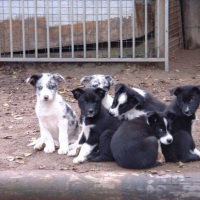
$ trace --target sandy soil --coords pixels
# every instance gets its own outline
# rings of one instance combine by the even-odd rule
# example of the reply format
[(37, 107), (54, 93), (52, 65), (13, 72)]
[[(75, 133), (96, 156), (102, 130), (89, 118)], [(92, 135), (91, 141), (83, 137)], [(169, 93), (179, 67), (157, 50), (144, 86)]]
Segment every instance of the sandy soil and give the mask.
[[(33, 74), (38, 74), (44, 72), (59, 73), (66, 78), (66, 83), (60, 86), (61, 94), (74, 109), (79, 117), (80, 112), (76, 101), (72, 101), (72, 95), (70, 90), (80, 86), (79, 80), (85, 75), (98, 74), (108, 74), (115, 78), (117, 84), (122, 82), (131, 86), (140, 88), (152, 93), (156, 97), (167, 104), (175, 97), (169, 95), (169, 90), (175, 87), (187, 84), (200, 84), (200, 50), (196, 50), (190, 51), (186, 50), (182, 50), (170, 56), (170, 72), (165, 72), (163, 66), (156, 65), (153, 63), (149, 64), (139, 63), (141, 64), (127, 63), (19, 63), (0, 63), (0, 92), (1, 96), (0, 101), (0, 170), (72, 170), (78, 173), (86, 173), (98, 171), (106, 171), (125, 172), (129, 170), (118, 167), (115, 162), (89, 163), (88, 162), (78, 165), (73, 165), (72, 158), (65, 155), (58, 155), (57, 151), (52, 154), (46, 154), (42, 151), (36, 151), (31, 147), (27, 147), (31, 140), (39, 137), (39, 126), (34, 109), (36, 98), (34, 88), (29, 84), (25, 83), (26, 78)], [(186, 163), (186, 164), (180, 168), (179, 163), (167, 163), (161, 166), (145, 171), (152, 173), (164, 173), (173, 172), (177, 173), (192, 172), (198, 172), (200, 162)], [(197, 148), (200, 148), (200, 134), (199, 130), (200, 124), (198, 121), (193, 135)], [(130, 170), (137, 173), (143, 173), (145, 170)], [(114, 93), (114, 87), (112, 87), (110, 93), (112, 96)], [(199, 114), (200, 110), (196, 113)]]

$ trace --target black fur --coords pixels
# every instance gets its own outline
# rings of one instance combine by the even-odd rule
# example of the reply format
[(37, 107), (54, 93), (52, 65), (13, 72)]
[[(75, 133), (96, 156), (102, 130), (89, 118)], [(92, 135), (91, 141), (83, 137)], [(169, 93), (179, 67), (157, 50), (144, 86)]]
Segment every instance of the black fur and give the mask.
[(133, 112), (131, 118), (127, 117), (126, 114), (126, 113), (132, 109), (133, 109), (136, 111), (142, 111), (145, 113), (148, 111), (156, 111), (161, 112), (165, 110), (166, 106), (166, 105), (151, 95), (150, 93), (146, 92), (144, 97), (135, 90), (121, 83), (119, 84), (117, 84), (115, 88), (115, 94), (113, 103), (109, 112), (115, 116), (111, 111), (111, 109), (117, 108), (119, 96), (123, 93), (125, 93), (127, 96), (127, 100), (124, 104), (119, 106), (118, 111), (118, 113), (122, 120), (129, 120), (139, 116), (133, 116), (138, 114), (135, 113), (135, 115)]
[(79, 142), (79, 144), (87, 143), (89, 145), (94, 146), (99, 144), (99, 139), (104, 131), (109, 129), (114, 131), (123, 123), (116, 118), (115, 118), (110, 115), (107, 109), (106, 109), (101, 105), (101, 101), (104, 96), (106, 92), (106, 91), (100, 88), (95, 89), (89, 88), (84, 89), (78, 88), (72, 91), (74, 98), (78, 100), (78, 104), (81, 110), (81, 123), (85, 126), (90, 126), (90, 129), (89, 136), (86, 141), (86, 137), (84, 132)]
[(196, 117), (195, 113), (199, 106), (200, 100), (200, 86), (188, 85), (184, 85), (186, 86), (177, 87), (173, 89), (169, 92), (173, 95), (177, 96), (175, 98), (172, 102), (167, 108), (167, 110), (173, 110), (173, 112), (175, 112), (177, 116), (175, 120), (173, 121), (172, 126), (171, 134), (172, 134), (174, 138), (173, 143), (167, 146), (162, 145), (162, 147), (163, 153), (167, 162), (178, 162), (176, 161), (188, 162), (192, 161), (199, 160), (199, 155), (193, 155), (189, 152), (194, 150), (195, 148), (195, 144), (192, 137), (192, 124)]
[(114, 158), (119, 166), (126, 168), (137, 169), (142, 169), (154, 167), (161, 163), (157, 161), (158, 153), (158, 140), (165, 135), (166, 135), (167, 131), (166, 130), (170, 127), (166, 127), (163, 118), (168, 116), (164, 113), (149, 112), (147, 116), (144, 115), (129, 121), (125, 121), (118, 129), (114, 134), (111, 141), (111, 150)]

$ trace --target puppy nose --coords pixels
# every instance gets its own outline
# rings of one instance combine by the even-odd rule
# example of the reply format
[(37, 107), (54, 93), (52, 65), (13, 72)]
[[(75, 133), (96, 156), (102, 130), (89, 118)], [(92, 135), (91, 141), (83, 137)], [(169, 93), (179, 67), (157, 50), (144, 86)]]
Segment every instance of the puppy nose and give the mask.
[(189, 110), (185, 110), (185, 114), (189, 114), (191, 112)]
[(90, 115), (92, 112), (93, 114), (93, 109), (91, 107), (89, 110)]
[(170, 144), (172, 141), (172, 139), (167, 139), (168, 144)]
[(49, 96), (47, 95), (45, 95), (44, 98), (44, 100), (48, 100)]

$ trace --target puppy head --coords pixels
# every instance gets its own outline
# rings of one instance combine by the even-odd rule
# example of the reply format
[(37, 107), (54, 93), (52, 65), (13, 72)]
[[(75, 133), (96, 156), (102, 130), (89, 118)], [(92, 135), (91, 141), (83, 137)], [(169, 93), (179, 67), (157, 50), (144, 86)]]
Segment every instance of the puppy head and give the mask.
[(84, 89), (78, 88), (71, 91), (72, 92), (75, 99), (78, 100), (78, 104), (80, 109), (81, 109), (81, 114), (86, 117), (93, 117), (99, 113), (101, 108), (101, 102), (105, 95), (106, 91), (100, 88), (92, 89), (94, 88), (88, 88)]
[(84, 85), (88, 88), (92, 88), (96, 89), (97, 88), (101, 88), (107, 91), (110, 89), (110, 85), (111, 87), (114, 83), (114, 79), (110, 76), (108, 75), (104, 75), (99, 74), (95, 75), (92, 75), (83, 77), (80, 81), (80, 83)]
[(144, 101), (144, 97), (135, 90), (126, 86), (126, 85), (119, 83), (121, 84), (117, 84), (115, 88), (115, 94), (112, 106), (111, 107), (109, 110), (110, 114), (114, 116), (114, 117), (118, 117), (118, 116), (123, 114), (132, 109), (135, 108), (140, 105), (142, 106)]
[(148, 112), (146, 115), (146, 121), (148, 125), (150, 125), (154, 132), (155, 133), (155, 137), (160, 140), (160, 142), (166, 145), (172, 143), (173, 139), (173, 138), (170, 132), (169, 133), (170, 125), (171, 124), (169, 124), (166, 116), (161, 113), (154, 112), (152, 111), (153, 112)]
[(170, 93), (171, 95), (175, 95), (177, 98), (177, 104), (182, 111), (183, 114), (187, 116), (190, 116), (194, 114), (198, 108), (199, 107), (200, 99), (200, 86), (188, 85), (184, 85), (186, 86), (177, 87), (171, 90)]
[(35, 87), (37, 98), (41, 101), (48, 101), (46, 102), (53, 100), (55, 96), (57, 93), (58, 88), (58, 84), (62, 81), (66, 81), (65, 80), (60, 74), (58, 74), (43, 73), (39, 75), (33, 75), (28, 78), (27, 78), (26, 82), (29, 83)]

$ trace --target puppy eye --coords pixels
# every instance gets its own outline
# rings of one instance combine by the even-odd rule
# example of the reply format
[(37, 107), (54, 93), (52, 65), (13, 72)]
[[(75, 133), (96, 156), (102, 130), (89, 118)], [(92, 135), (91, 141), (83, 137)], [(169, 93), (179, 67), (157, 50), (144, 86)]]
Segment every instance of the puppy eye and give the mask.
[(93, 88), (97, 88), (98, 85), (92, 85)]
[(127, 105), (125, 104), (119, 104), (121, 105), (118, 107), (123, 108)]
[(160, 128), (159, 127), (158, 132), (162, 132), (163, 130), (164, 129)]
[(193, 103), (194, 99), (193, 98), (189, 100), (189, 103)]
[(42, 90), (43, 88), (44, 87), (40, 86), (39, 85), (38, 90)]
[(54, 85), (50, 85), (49, 88), (50, 89), (54, 89), (56, 87)]

